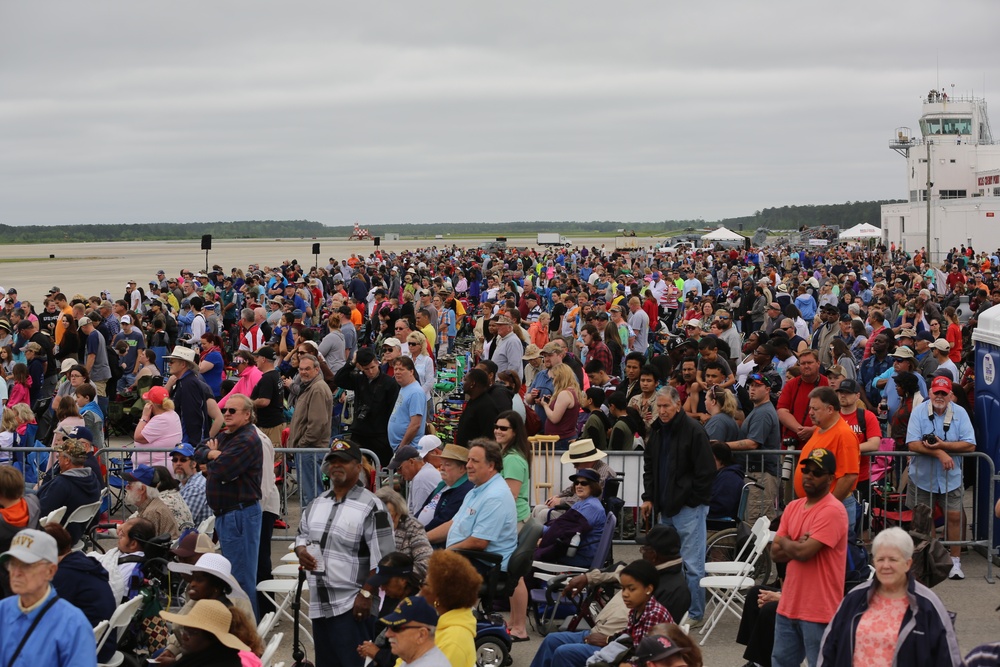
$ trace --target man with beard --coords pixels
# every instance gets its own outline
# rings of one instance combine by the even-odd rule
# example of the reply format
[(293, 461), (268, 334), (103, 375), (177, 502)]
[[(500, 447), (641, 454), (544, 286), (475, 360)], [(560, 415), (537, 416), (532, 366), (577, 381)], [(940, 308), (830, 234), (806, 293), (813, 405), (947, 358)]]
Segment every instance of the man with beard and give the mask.
[(193, 522), (198, 525), (212, 515), (212, 511), (208, 504), (205, 492), (206, 479), (193, 459), (195, 452), (194, 447), (187, 443), (182, 443), (173, 449), (170, 455), (174, 476), (181, 484), (180, 495), (187, 505), (192, 515)]
[(125, 472), (124, 476), (128, 483), (126, 487), (126, 504), (137, 508), (139, 518), (147, 519), (155, 526), (156, 536), (169, 533), (172, 539), (176, 539), (179, 535), (179, 528), (171, 510), (163, 501), (154, 485), (155, 470), (152, 466), (140, 465), (131, 472)]
[(798, 667), (805, 657), (810, 665), (816, 664), (824, 630), (834, 615), (843, 597), (847, 555), (847, 516), (843, 504), (829, 492), (838, 466), (835, 456), (825, 449), (818, 448), (811, 451), (800, 463), (802, 484), (806, 496), (790, 502), (785, 510), (775, 539), (771, 547), (771, 559), (778, 563), (788, 563), (782, 596), (778, 604), (771, 664), (775, 667)]

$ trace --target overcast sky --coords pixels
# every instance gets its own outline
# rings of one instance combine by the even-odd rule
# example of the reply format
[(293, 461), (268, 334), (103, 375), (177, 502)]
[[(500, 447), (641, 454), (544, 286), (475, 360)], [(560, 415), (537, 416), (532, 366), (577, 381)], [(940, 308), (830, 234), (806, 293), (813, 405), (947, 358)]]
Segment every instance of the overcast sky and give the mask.
[(904, 160), (886, 147), (897, 126), (917, 127), (921, 98), (935, 84), (951, 93), (983, 95), (1000, 105), (996, 0), (880, 2), (539, 2), (401, 2), (393, 3), (206, 1), (192, 2), (0, 1), (0, 223), (12, 224), (175, 222), (260, 219), (311, 219), (327, 224), (536, 220), (612, 220), (717, 219), (786, 204), (818, 204), (905, 196)]

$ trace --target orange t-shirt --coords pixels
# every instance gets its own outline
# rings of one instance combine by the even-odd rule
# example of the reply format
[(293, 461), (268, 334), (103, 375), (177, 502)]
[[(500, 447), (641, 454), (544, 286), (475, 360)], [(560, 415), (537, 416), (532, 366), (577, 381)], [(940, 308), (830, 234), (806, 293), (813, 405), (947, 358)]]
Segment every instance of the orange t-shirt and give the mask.
[(802, 482), (801, 464), (813, 449), (824, 448), (831, 452), (836, 457), (837, 467), (834, 482), (846, 474), (858, 474), (860, 465), (860, 449), (857, 436), (841, 415), (835, 425), (825, 432), (817, 429), (803, 447), (799, 462), (794, 471), (794, 485), (796, 497), (801, 498), (806, 497)]

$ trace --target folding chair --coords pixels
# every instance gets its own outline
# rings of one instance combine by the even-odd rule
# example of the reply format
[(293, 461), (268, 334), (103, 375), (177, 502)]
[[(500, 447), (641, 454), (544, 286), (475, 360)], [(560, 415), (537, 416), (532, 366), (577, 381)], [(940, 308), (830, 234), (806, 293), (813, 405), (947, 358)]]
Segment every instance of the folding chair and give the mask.
[(749, 554), (762, 542), (766, 545), (770, 540), (770, 521), (765, 515), (758, 518), (751, 529), (751, 539), (746, 540), (733, 561), (706, 561), (705, 566), (706, 575), (737, 575), (752, 576), (755, 564), (750, 562)]
[[(96, 502), (80, 506), (62, 521), (63, 528), (67, 528), (73, 524), (80, 524), (89, 525), (97, 515), (104, 501), (105, 490)], [(73, 550), (82, 550), (86, 544), (82, 539), (73, 546)], [(85, 529), (84, 535), (87, 534)]]
[(216, 518), (214, 514), (204, 520), (198, 527), (197, 532), (200, 534), (205, 534), (211, 537), (214, 532)]
[(771, 539), (767, 517), (760, 517), (754, 526), (754, 540), (745, 563), (738, 560), (722, 568), (735, 570), (738, 574), (719, 574), (703, 577), (700, 581), (701, 588), (705, 589), (706, 594), (715, 605), (702, 630), (702, 638), (699, 644), (704, 645), (713, 630), (727, 610), (734, 614), (737, 618), (741, 618), (744, 599), (742, 591), (757, 585), (756, 581), (752, 575), (758, 561)]
[[(275, 623), (283, 616), (294, 623), (299, 622), (290, 612), (292, 600), (297, 588), (298, 583), (296, 579), (286, 579), (282, 578), (262, 581), (257, 584), (257, 591), (261, 593), (274, 605), (276, 612)], [(302, 630), (312, 643), (313, 638), (303, 625)], [(302, 588), (309, 590), (307, 581)], [(283, 596), (279, 602), (278, 596)]]
[(274, 612), (267, 612), (261, 619), (257, 626), (257, 630), (258, 634), (263, 641), (266, 641), (275, 623), (276, 613)]
[(57, 523), (61, 524), (62, 519), (65, 516), (67, 509), (66, 505), (53, 510), (47, 515), (39, 519), (39, 523), (42, 528), (51, 523)]
[(267, 644), (262, 654), (260, 659), (262, 667), (271, 667), (271, 662), (276, 654), (283, 637), (283, 633), (276, 633)]
[(571, 614), (561, 613), (560, 604), (573, 604), (578, 612), (582, 600), (574, 601), (562, 598), (562, 593), (569, 578), (593, 569), (602, 569), (609, 564), (617, 519), (614, 513), (608, 512), (600, 541), (589, 568), (578, 567), (540, 561), (532, 561), (532, 577), (546, 583), (545, 587), (532, 588), (529, 593), (529, 610), (533, 610), (533, 618), (537, 631), (544, 636), (549, 632), (555, 630), (554, 625), (555, 621), (564, 619)]
[(110, 624), (109, 620), (103, 620), (98, 623), (93, 629), (95, 637), (95, 641), (98, 642), (102, 639), (103, 636)]
[[(97, 643), (96, 648), (98, 654), (112, 634), (127, 627), (138, 612), (144, 601), (144, 596), (139, 595), (119, 606), (112, 615), (104, 634)], [(118, 667), (124, 663), (125, 658), (123, 653), (117, 650), (110, 661), (98, 667)]]

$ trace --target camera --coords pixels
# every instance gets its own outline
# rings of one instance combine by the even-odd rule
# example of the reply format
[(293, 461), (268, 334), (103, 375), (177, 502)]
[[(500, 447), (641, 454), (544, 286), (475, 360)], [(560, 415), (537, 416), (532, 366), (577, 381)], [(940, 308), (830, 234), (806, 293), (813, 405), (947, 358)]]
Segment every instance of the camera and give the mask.
[(922, 439), (928, 443), (932, 445), (938, 443), (938, 438), (935, 434), (931, 433), (923, 435)]

